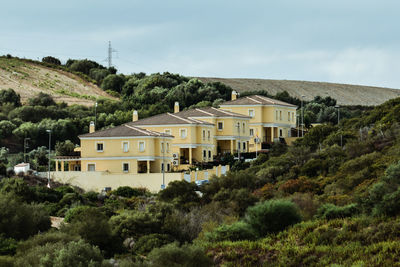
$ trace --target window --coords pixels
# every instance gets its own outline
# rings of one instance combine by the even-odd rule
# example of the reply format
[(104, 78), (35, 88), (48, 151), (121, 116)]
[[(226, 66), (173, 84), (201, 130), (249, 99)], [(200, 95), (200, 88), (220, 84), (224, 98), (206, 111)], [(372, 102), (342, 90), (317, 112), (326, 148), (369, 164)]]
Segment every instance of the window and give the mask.
[(123, 152), (128, 152), (129, 150), (129, 142), (123, 142)]
[(95, 164), (89, 164), (87, 165), (88, 169), (87, 167), (88, 171), (95, 171)]
[(255, 111), (253, 109), (249, 109), (248, 112), (248, 113), (250, 117), (254, 117), (255, 115)]
[(171, 170), (171, 166), (168, 162), (167, 164), (167, 171), (169, 172)]
[(207, 156), (207, 151), (205, 150), (203, 150), (203, 158), (206, 158)]
[(223, 130), (223, 122), (218, 122), (218, 129), (219, 131)]
[(165, 171), (164, 170), (164, 163), (161, 163), (161, 172)]
[(161, 142), (161, 151), (163, 154), (164, 150), (164, 142)]
[(186, 138), (187, 135), (186, 130), (187, 129), (180, 129), (180, 137), (182, 138)]
[(246, 142), (243, 142), (243, 149), (245, 152), (246, 148)]
[(278, 111), (276, 111), (276, 120), (278, 120)]
[(238, 132), (240, 135), (240, 123), (238, 122), (236, 126)]
[(254, 136), (254, 129), (251, 128), (250, 131), (250, 136)]
[(278, 112), (280, 113), (280, 120), (282, 120), (282, 111)]
[(290, 121), (290, 112), (288, 112), (288, 121)]
[(166, 149), (168, 153), (170, 150), (170, 145), (167, 141), (166, 145)]
[(280, 137), (284, 136), (283, 135), (283, 132), (281, 128), (280, 130)]
[(210, 141), (211, 135), (211, 133), (209, 129), (208, 131), (208, 141)]
[(208, 153), (208, 158), (211, 159), (212, 153), (211, 155), (211, 150), (209, 150)]
[(145, 150), (145, 142), (143, 141), (139, 141), (139, 150), (140, 152), (144, 152)]
[(165, 132), (167, 134), (171, 135), (171, 130), (169, 129), (165, 129), (164, 133)]
[(292, 121), (294, 122), (295, 121), (294, 116), (294, 112), (292, 112)]
[(243, 123), (242, 127), (243, 125), (243, 130), (242, 130), (244, 134), (245, 132), (245, 123)]
[(238, 150), (240, 150), (240, 142), (238, 142)]
[(96, 145), (97, 149), (97, 152), (103, 152), (103, 143), (97, 143), (97, 147)]
[(204, 129), (202, 132), (203, 136), (202, 134), (203, 138), (204, 141), (206, 137), (206, 131)]
[(129, 172), (129, 163), (123, 163), (123, 172)]

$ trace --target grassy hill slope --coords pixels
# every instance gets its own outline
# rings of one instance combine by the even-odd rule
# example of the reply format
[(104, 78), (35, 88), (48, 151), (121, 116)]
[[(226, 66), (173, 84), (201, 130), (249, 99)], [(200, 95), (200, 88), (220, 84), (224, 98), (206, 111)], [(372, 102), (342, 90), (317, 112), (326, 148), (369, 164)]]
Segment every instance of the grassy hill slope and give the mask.
[(305, 96), (305, 100), (311, 100), (318, 95), (323, 97), (330, 96), (338, 101), (338, 104), (345, 105), (378, 105), (390, 99), (395, 98), (400, 96), (400, 90), (387, 88), (333, 83), (286, 80), (253, 79), (218, 78), (199, 77), (199, 79), (204, 82), (221, 82), (231, 87), (238, 92), (264, 90), (273, 95), (279, 92), (286, 91), (292, 96), (299, 98), (303, 95)]
[(22, 102), (26, 102), (30, 98), (42, 92), (52, 95), (56, 102), (65, 102), (69, 104), (73, 104), (92, 105), (97, 97), (113, 98), (97, 86), (84, 80), (76, 75), (68, 72), (56, 69), (48, 68), (42, 65), (36, 64), (21, 59), (0, 57), (0, 89), (14, 89), (21, 97)]

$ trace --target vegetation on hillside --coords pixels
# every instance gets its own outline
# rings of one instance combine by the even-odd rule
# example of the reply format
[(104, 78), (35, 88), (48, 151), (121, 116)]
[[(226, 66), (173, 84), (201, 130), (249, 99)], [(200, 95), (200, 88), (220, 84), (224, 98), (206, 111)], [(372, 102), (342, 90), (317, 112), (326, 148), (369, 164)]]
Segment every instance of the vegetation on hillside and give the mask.
[[(269, 154), (262, 154), (249, 165), (238, 162), (227, 175), (220, 178), (212, 178), (209, 183), (199, 187), (184, 181), (174, 182), (158, 194), (152, 194), (145, 189), (122, 187), (107, 194), (83, 192), (68, 185), (50, 189), (33, 183), (31, 177), (3, 178), (0, 182), (0, 230), (0, 265), (25, 266), (29, 263), (33, 266), (53, 265), (62, 266), (78, 265), (109, 266), (113, 262), (118, 262), (120, 266), (207, 266), (214, 264), (224, 266), (253, 265), (279, 266), (324, 266), (334, 264), (338, 266), (393, 266), (397, 264), (397, 253), (400, 248), (399, 227), (400, 205), (400, 129), (399, 120), (400, 99), (393, 99), (359, 116), (341, 121), (340, 126), (329, 123), (311, 128), (309, 133), (289, 147), (282, 144), (274, 144)], [(65, 217), (68, 222), (58, 230), (49, 228), (49, 215)], [(6, 215), (11, 213), (16, 215), (11, 219)], [(31, 219), (26, 220), (27, 213)]]

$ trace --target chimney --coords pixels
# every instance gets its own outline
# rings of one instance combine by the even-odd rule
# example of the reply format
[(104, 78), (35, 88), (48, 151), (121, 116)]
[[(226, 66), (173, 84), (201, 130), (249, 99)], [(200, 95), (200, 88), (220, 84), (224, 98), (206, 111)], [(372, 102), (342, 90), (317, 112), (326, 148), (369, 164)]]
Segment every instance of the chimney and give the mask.
[(174, 113), (178, 113), (180, 110), (179, 106), (179, 102), (175, 102), (174, 107)]
[(231, 96), (231, 100), (236, 100), (237, 98), (237, 92), (233, 90)]
[(138, 121), (138, 114), (137, 110), (135, 110), (133, 111), (132, 120), (133, 122)]
[(93, 121), (91, 121), (90, 124), (89, 129), (89, 133), (91, 133), (95, 132), (95, 125)]

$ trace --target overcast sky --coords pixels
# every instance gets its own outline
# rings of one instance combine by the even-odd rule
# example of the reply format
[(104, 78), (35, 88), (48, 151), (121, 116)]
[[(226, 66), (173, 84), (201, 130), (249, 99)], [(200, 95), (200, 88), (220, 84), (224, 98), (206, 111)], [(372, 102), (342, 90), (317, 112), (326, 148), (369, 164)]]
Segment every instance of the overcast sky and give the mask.
[(264, 0), (231, 1), (213, 0), (79, 0), (56, 1), (52, 0), (3, 1), (0, 5), (0, 55), (9, 54), (16, 56), (37, 59), (50, 55), (60, 58), (64, 62), (69, 58), (87, 58), (106, 65), (108, 40), (117, 52), (113, 54), (113, 63), (120, 72), (127, 74), (138, 72), (154, 73), (167, 71), (192, 76), (302, 80), (335, 82), (400, 88), (400, 29), (400, 0), (280, 0), (276, 1)]

